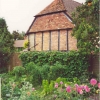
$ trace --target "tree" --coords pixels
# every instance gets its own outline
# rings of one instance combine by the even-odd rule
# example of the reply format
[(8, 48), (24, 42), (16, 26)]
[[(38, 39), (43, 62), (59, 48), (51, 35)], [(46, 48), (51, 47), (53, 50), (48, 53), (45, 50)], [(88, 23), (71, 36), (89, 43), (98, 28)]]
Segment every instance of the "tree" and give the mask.
[(8, 32), (7, 25), (5, 19), (1, 18), (0, 19), (0, 67), (6, 67), (6, 65), (9, 60), (10, 55), (14, 50), (13, 44), (14, 44), (13, 38), (9, 31)]
[(22, 33), (20, 33), (17, 31), (13, 31), (12, 35), (15, 41), (16, 40), (23, 40), (25, 35), (25, 32), (22, 31)]
[(72, 35), (76, 37), (77, 41), (78, 41), (77, 44), (78, 49), (89, 53), (97, 52), (98, 51), (99, 43), (98, 45), (99, 37), (99, 0), (88, 0), (85, 2), (86, 3), (76, 9), (76, 12), (72, 14), (73, 20), (74, 25), (75, 23), (75, 29), (74, 27)]

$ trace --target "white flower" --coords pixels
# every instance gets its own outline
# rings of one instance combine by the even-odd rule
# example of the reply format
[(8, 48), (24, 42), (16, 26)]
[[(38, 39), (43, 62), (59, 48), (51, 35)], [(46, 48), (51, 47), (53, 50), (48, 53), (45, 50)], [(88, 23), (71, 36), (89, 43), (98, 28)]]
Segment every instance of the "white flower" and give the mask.
[(100, 40), (99, 39), (98, 44), (100, 44)]

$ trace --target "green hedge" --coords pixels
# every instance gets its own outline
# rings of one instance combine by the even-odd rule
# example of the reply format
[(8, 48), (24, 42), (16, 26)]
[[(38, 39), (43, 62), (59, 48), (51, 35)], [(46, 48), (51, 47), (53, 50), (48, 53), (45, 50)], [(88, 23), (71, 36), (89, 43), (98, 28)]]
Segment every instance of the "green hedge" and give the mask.
[[(23, 66), (24, 67), (29, 69), (27, 70), (29, 74), (32, 73), (31, 75), (35, 77), (33, 78), (32, 76), (32, 80), (37, 81), (35, 80), (34, 80), (36, 76), (37, 76), (39, 80), (36, 80), (39, 81), (40, 81), (40, 84), (43, 79), (46, 79), (50, 81), (50, 80), (54, 80), (59, 77), (65, 77), (69, 79), (70, 80), (74, 79), (73, 78), (73, 77), (77, 77), (80, 78), (83, 74), (83, 73), (87, 71), (89, 65), (88, 60), (88, 55), (78, 51), (63, 52), (57, 51), (39, 52), (36, 51), (32, 52), (25, 52), (21, 53), (20, 58), (22, 60)], [(32, 71), (33, 69), (34, 71), (34, 72)], [(35, 72), (36, 75), (34, 75)]]
[(24, 52), (19, 55), (21, 56), (19, 56), (23, 64), (24, 67), (25, 65), (26, 64), (30, 62), (34, 62), (34, 63), (39, 65), (41, 66), (46, 64), (53, 65), (57, 62), (61, 63), (62, 65), (66, 65), (71, 67), (72, 66), (76, 66), (81, 67), (79, 66), (83, 67), (81, 66), (87, 66), (88, 57), (87, 54), (81, 53), (83, 52), (75, 51), (66, 52), (54, 51), (43, 52), (43, 51), (41, 52), (35, 51), (31, 52)]

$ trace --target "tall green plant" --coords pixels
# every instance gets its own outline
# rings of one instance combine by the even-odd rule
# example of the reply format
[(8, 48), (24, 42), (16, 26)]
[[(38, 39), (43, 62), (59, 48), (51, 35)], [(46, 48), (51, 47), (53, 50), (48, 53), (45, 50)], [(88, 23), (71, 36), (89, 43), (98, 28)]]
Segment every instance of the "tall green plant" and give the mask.
[(13, 45), (14, 43), (13, 38), (9, 31), (8, 32), (7, 25), (5, 19), (1, 18), (0, 19), (0, 69), (2, 69), (2, 67), (6, 67), (9, 60), (10, 55), (14, 49)]

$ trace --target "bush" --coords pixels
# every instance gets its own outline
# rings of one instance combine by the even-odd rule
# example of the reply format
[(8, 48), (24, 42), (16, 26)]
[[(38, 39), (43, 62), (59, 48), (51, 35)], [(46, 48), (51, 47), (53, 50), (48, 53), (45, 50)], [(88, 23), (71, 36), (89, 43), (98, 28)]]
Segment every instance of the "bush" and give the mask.
[(67, 71), (65, 66), (58, 63), (57, 63), (54, 65), (50, 66), (50, 72), (48, 73), (49, 81), (52, 80), (54, 80), (58, 78), (59, 77), (66, 77), (66, 73)]
[[(43, 52), (33, 51), (35, 52), (25, 52), (21, 53), (20, 57), (21, 61), (22, 59), (23, 65), (26, 69), (27, 70), (27, 74), (32, 73), (32, 77), (29, 78), (30, 80), (34, 80), (32, 79), (33, 77), (33, 73), (34, 75), (36, 71), (37, 72), (35, 76), (35, 77), (39, 78), (39, 79), (41, 82), (43, 78), (44, 79), (51, 81), (49, 80), (54, 80), (59, 77), (65, 77), (67, 78), (68, 76), (69, 81), (73, 79), (73, 77), (78, 77), (80, 79), (84, 72), (87, 72), (89, 64), (88, 57), (88, 55), (86, 53), (78, 51), (61, 52), (57, 51), (51, 51), (45, 52), (41, 51)], [(33, 72), (31, 71), (34, 70)]]
[(43, 52), (42, 50), (41, 52), (35, 51), (31, 52), (32, 51), (28, 52), (24, 52), (19, 55), (21, 56), (19, 56), (23, 64), (24, 67), (27, 63), (31, 62), (35, 62), (34, 63), (39, 65), (42, 66), (46, 64), (50, 65), (54, 65), (57, 61), (58, 62), (62, 65), (66, 65), (70, 67), (77, 67), (75, 66), (81, 67), (79, 71), (80, 71), (82, 67), (83, 68), (85, 69), (89, 66), (88, 61), (88, 56), (87, 54), (83, 52), (83, 53), (79, 51), (71, 51), (67, 52), (53, 51)]
[(42, 79), (48, 80), (48, 75), (50, 72), (50, 65), (46, 64), (47, 65), (40, 66), (39, 68), (41, 75)]
[(33, 85), (34, 86), (40, 85), (42, 81), (41, 78), (42, 80), (39, 68), (39, 66), (38, 66), (32, 62), (31, 62), (25, 65), (27, 66), (25, 66), (27, 77), (27, 81), (31, 82)]
[(21, 77), (25, 72), (25, 68), (21, 66), (16, 66), (15, 68), (14, 66), (13, 73), (14, 73), (16, 77)]

